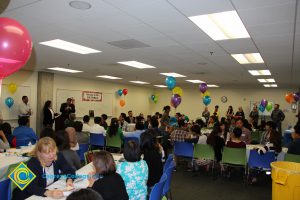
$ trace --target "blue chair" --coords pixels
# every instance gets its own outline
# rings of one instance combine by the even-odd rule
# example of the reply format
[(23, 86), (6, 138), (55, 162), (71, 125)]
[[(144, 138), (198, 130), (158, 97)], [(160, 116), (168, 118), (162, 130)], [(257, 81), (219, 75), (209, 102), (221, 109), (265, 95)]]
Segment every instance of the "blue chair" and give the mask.
[(89, 144), (83, 143), (81, 144), (79, 144), (79, 150), (76, 151), (79, 157), (80, 157), (80, 161), (84, 161), (85, 159), (84, 153), (88, 151), (89, 147)]
[(169, 155), (164, 165), (163, 172), (164, 173), (169, 167), (171, 163), (172, 160), (173, 162), (173, 154), (169, 154)]
[(28, 145), (30, 141), (31, 140), (25, 139), (17, 139), (16, 137), (16, 147), (27, 146), (28, 146)]
[(250, 153), (248, 163), (248, 168), (252, 169), (255, 168), (266, 170), (271, 170), (271, 168), (270, 164), (275, 161), (275, 152), (270, 152), (270, 151), (265, 153), (264, 155), (260, 155), (256, 150), (251, 150)]
[(284, 138), (284, 146), (287, 147), (293, 140), (291, 136), (291, 132), (292, 133), (290, 130), (286, 130), (285, 132), (284, 130), (283, 140)]
[(174, 155), (176, 156), (180, 156), (193, 158), (193, 156), (194, 148), (193, 143), (183, 142), (174, 142)]
[(90, 133), (90, 139), (89, 144), (95, 146), (102, 146), (104, 150), (105, 144), (105, 138), (103, 134), (100, 134)]
[(125, 145), (128, 141), (132, 140), (135, 141), (139, 146), (139, 139), (136, 137), (126, 137), (125, 135), (124, 139), (124, 143)]
[(10, 179), (7, 179), (0, 182), (0, 199), (3, 200), (11, 200), (11, 183)]
[[(170, 199), (172, 199), (172, 196), (170, 188), (171, 185), (172, 173), (175, 167), (175, 164), (173, 160), (170, 164), (169, 168), (165, 171), (163, 175), (165, 174), (167, 177), (167, 179), (163, 189), (163, 196), (166, 196), (169, 192), (170, 196)], [(160, 181), (162, 180), (163, 176), (162, 176)]]
[(167, 180), (167, 175), (165, 174), (163, 174), (159, 182), (154, 185), (151, 191), (150, 195), (149, 200), (161, 200), (163, 195), (163, 189), (165, 184)]

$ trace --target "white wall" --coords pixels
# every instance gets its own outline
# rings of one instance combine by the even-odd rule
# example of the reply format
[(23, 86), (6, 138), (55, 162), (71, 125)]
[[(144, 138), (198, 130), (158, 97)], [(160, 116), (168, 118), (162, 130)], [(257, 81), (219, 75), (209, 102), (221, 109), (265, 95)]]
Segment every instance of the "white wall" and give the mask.
[[(220, 117), (225, 116), (225, 114), (229, 105), (233, 105), (234, 112), (236, 112), (239, 106), (243, 107), (246, 117), (248, 117), (250, 112), (250, 101), (261, 101), (262, 98), (265, 98), (276, 103), (280, 104), (280, 108), (285, 112), (286, 118), (283, 123), (283, 128), (286, 128), (290, 124), (294, 126), (297, 120), (295, 116), (296, 114), (291, 111), (291, 105), (286, 102), (284, 98), (286, 93), (289, 91), (293, 92), (298, 90), (296, 89), (289, 90), (287, 89), (266, 88), (258, 89), (233, 89), (225, 88), (227, 89), (221, 88), (211, 88), (208, 90), (211, 94), (212, 101), (210, 105), (208, 106), (211, 113), (213, 112), (215, 105), (219, 105)], [(195, 85), (195, 88), (183, 88), (183, 95), (181, 104), (177, 107), (176, 111), (183, 113), (189, 116), (189, 118), (194, 119), (200, 116), (204, 108), (201, 93)], [(154, 92), (159, 95), (157, 104), (152, 104), (152, 110), (162, 110), (162, 107), (166, 105), (170, 105), (170, 100), (173, 93), (167, 89), (158, 89)], [(227, 103), (221, 103), (221, 97), (225, 95), (228, 99)], [(171, 115), (175, 114), (175, 109), (172, 109)]]
[[(8, 84), (12, 82), (13, 82), (18, 86), (27, 86), (31, 88), (31, 92), (30, 96), (28, 93), (29, 103), (32, 106), (33, 112), (32, 116), (30, 118), (30, 125), (35, 131), (36, 129), (36, 119), (37, 107), (36, 109), (37, 101), (37, 82), (38, 76), (37, 72), (25, 71), (21, 70), (11, 75), (3, 80), (3, 84)], [(18, 126), (17, 121), (18, 116), (16, 116), (16, 120), (10, 120), (6, 122), (8, 122), (14, 127)], [(23, 101), (20, 99), (14, 99), (15, 103), (15, 107), (16, 106)], [(5, 106), (4, 102), (1, 102), (1, 106)], [(2, 120), (6, 121), (4, 115)], [(1, 107), (0, 108), (1, 111)]]
[[(122, 108), (119, 104), (119, 100), (122, 99), (116, 95), (114, 95), (113, 100), (113, 116), (118, 117), (122, 111), (126, 113), (130, 110), (132, 110), (135, 116), (142, 112), (145, 114), (150, 113), (150, 103), (149, 98), (153, 92), (153, 89), (139, 86), (119, 84), (116, 84), (108, 82), (79, 78), (75, 78), (67, 76), (63, 76), (55, 74), (54, 79), (54, 85), (53, 89), (54, 95), (53, 100), (56, 101), (56, 90), (59, 89), (80, 90), (91, 91), (95, 91), (107, 93), (115, 93), (118, 89), (122, 89), (127, 88), (129, 93), (125, 96), (126, 105)], [(59, 108), (55, 108), (53, 109), (59, 112)], [(53, 103), (53, 107), (57, 104)]]

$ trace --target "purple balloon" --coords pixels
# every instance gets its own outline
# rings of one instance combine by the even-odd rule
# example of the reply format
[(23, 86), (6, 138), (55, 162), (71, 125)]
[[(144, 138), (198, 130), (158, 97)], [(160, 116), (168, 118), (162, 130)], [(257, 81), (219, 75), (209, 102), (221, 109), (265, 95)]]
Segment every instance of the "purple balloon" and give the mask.
[(205, 92), (208, 88), (208, 87), (206, 83), (202, 83), (199, 85), (199, 89), (202, 93), (206, 93)]
[(300, 99), (300, 92), (296, 93), (293, 94), (294, 98), (295, 101), (299, 101)]
[(171, 105), (175, 108), (179, 107), (177, 106), (181, 103), (181, 99), (182, 100), (180, 95), (176, 94), (174, 94), (173, 96), (172, 94), (171, 101)]
[(266, 107), (268, 103), (269, 102), (265, 99), (262, 99), (261, 102), (260, 106), (261, 105), (264, 107)]

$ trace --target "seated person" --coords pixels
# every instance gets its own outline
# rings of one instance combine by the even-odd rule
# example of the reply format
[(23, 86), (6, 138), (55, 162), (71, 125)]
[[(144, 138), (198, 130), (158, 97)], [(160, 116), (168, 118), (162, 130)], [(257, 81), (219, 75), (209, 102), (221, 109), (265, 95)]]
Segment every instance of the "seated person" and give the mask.
[(124, 156), (125, 160), (124, 162), (120, 162), (117, 166), (117, 173), (119, 173), (125, 182), (126, 190), (130, 200), (146, 200), (147, 194), (148, 167), (146, 161), (142, 160), (141, 158), (141, 154), (140, 149), (138, 145), (135, 141), (130, 141), (124, 145)]
[(74, 125), (76, 118), (76, 114), (74, 113), (70, 113), (68, 118), (64, 121), (65, 128), (70, 127), (74, 127)]
[(126, 114), (125, 113), (121, 113), (119, 117), (119, 125), (122, 129), (122, 131), (128, 131), (128, 122), (124, 119), (126, 119)]
[(95, 125), (91, 126), (90, 131), (90, 133), (99, 134), (103, 134), (103, 136), (106, 136), (106, 132), (103, 126), (100, 125), (101, 121), (101, 117), (95, 117), (94, 120), (94, 124)]
[(117, 118), (112, 118), (111, 121), (110, 125), (107, 130), (107, 137), (111, 138), (115, 136), (120, 137), (120, 138), (123, 144), (123, 138), (124, 138), (122, 130), (119, 126)]
[(266, 131), (265, 131), (261, 140), (261, 144), (265, 146), (258, 149), (258, 151), (259, 154), (264, 154), (270, 150), (274, 150), (276, 153), (280, 153), (282, 150), (281, 137), (280, 133), (276, 131), (276, 124), (272, 121), (268, 121), (266, 124)]
[(9, 143), (3, 131), (1, 129), (0, 132), (0, 149), (9, 149), (10, 147)]
[(220, 136), (222, 132), (222, 128), (221, 130), (220, 126), (215, 126), (210, 134), (207, 139), (207, 144), (211, 145), (213, 147), (215, 154), (216, 161), (219, 162), (222, 160), (222, 154), (223, 148), (225, 144), (225, 142), (224, 138), (220, 137)]
[(173, 131), (171, 133), (170, 138), (172, 142), (184, 142), (186, 137), (188, 137), (189, 133), (185, 127), (185, 121), (184, 119), (180, 119), (178, 122), (178, 128), (177, 128)]
[(12, 129), (10, 124), (6, 122), (0, 125), (0, 130), (2, 130), (5, 135), (5, 136), (7, 139), (11, 148), (16, 148), (16, 137), (12, 135)]
[(82, 144), (89, 143), (89, 132), (82, 132), (83, 124), (83, 123), (79, 121), (75, 121), (74, 126), (76, 133), (77, 140), (79, 144)]
[(79, 150), (79, 146), (76, 133), (75, 128), (71, 127), (67, 127), (65, 130), (68, 136), (70, 145), (70, 148), (75, 151), (75, 150)]
[(101, 117), (101, 121), (100, 126), (104, 127), (105, 131), (106, 129), (107, 131), (108, 125), (106, 121), (108, 117), (106, 114), (102, 114)]
[(144, 131), (144, 126), (142, 122), (138, 121), (135, 125), (135, 131), (133, 132), (127, 132), (125, 135), (125, 137), (135, 137), (139, 139), (139, 144), (140, 142), (140, 137), (141, 135)]
[(91, 128), (89, 124), (90, 118), (88, 115), (85, 115), (83, 118), (83, 123), (82, 132), (88, 132), (89, 133), (90, 132), (90, 128)]
[(116, 165), (113, 158), (112, 154), (106, 151), (101, 151), (99, 152), (95, 152), (93, 156), (93, 166), (95, 170), (95, 171), (90, 173), (89, 182), (88, 188), (89, 187), (93, 189), (93, 190), (97, 192), (106, 200), (128, 200), (129, 198), (126, 189), (125, 184), (121, 176), (117, 173), (116, 172)]
[(79, 190), (74, 192), (69, 195), (66, 200), (104, 200), (102, 196), (98, 193), (95, 191), (91, 189), (81, 189)]
[[(31, 152), (31, 156), (32, 156), (28, 162), (27, 167), (37, 176), (23, 191), (18, 188), (14, 189), (13, 194), (13, 200), (23, 200), (33, 195), (55, 198), (63, 198), (63, 191), (57, 189), (51, 190), (47, 190), (46, 187), (59, 179), (57, 178), (64, 176), (65, 178), (67, 174), (70, 176), (75, 176), (75, 172), (67, 163), (63, 155), (57, 152), (57, 148), (54, 139), (47, 137), (43, 137), (45, 138), (40, 139), (36, 145), (34, 150)], [(66, 187), (73, 187), (73, 180), (68, 178), (66, 181)]]
[(246, 148), (246, 144), (242, 141), (241, 142), (242, 129), (241, 129), (237, 127), (233, 129), (233, 133), (231, 135), (231, 140), (227, 142), (226, 146), (228, 147), (235, 148)]
[(291, 154), (295, 154), (300, 155), (300, 123), (297, 123), (295, 127), (294, 125), (294, 132), (292, 134), (293, 142), (289, 144), (288, 148), (288, 152), (287, 153)]
[(59, 151), (64, 157), (70, 167), (71, 167), (75, 170), (79, 169), (81, 166), (80, 159), (78, 155), (75, 151), (71, 150), (70, 145), (69, 137), (67, 132), (65, 131), (57, 131), (56, 134), (55, 140), (57, 147)]
[(241, 141), (242, 141), (247, 144), (251, 144), (251, 134), (250, 130), (245, 127), (244, 124), (244, 120), (240, 118), (239, 117), (236, 121), (236, 127), (241, 129), (242, 130)]
[(40, 138), (47, 137), (51, 137), (49, 138), (55, 139), (55, 134), (53, 129), (49, 127), (47, 127), (43, 129), (40, 134)]
[(202, 135), (201, 132), (201, 127), (197, 124), (196, 124), (191, 127), (191, 133), (192, 133), (189, 137), (185, 138), (185, 142), (190, 142), (200, 144), (206, 144), (207, 142), (207, 137), (206, 135)]
[(31, 144), (35, 144), (38, 139), (37, 135), (36, 134), (33, 130), (32, 128), (28, 127), (29, 120), (28, 117), (20, 117), (18, 120), (18, 122), (19, 126), (14, 129), (13, 134), (16, 138), (16, 143), (17, 147), (24, 146), (28, 146), (31, 142)]

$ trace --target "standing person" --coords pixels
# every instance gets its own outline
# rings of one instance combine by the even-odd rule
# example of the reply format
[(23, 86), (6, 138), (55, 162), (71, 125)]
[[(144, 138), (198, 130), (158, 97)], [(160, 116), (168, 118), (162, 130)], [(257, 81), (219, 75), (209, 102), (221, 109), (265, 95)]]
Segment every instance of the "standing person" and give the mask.
[(126, 114), (125, 113), (121, 113), (119, 117), (119, 125), (122, 129), (123, 133), (124, 132), (128, 131), (128, 122), (124, 119), (126, 119)]
[(218, 112), (219, 106), (217, 105), (216, 104), (215, 109), (213, 113), (213, 117), (214, 115), (217, 119), (219, 116), (219, 110)]
[(61, 104), (60, 111), (62, 113), (61, 115), (65, 118), (63, 119), (67, 119), (70, 113), (75, 113), (76, 110), (75, 110), (74, 99), (70, 98), (68, 98), (66, 102)]
[(285, 114), (281, 111), (283, 110), (279, 109), (280, 105), (279, 104), (275, 104), (274, 106), (274, 110), (272, 111), (271, 116), (272, 121), (276, 124), (276, 128), (280, 134), (282, 134), (282, 130), (281, 125), (282, 122), (285, 118)]
[(135, 123), (136, 121), (135, 117), (133, 117), (133, 113), (130, 109), (130, 111), (128, 111), (128, 117), (126, 117), (126, 121), (129, 123)]
[(240, 106), (238, 109), (238, 110), (235, 115), (235, 118), (238, 119), (245, 119), (245, 115), (242, 107)]
[(47, 100), (44, 105), (43, 110), (44, 117), (43, 120), (43, 124), (45, 127), (49, 127), (52, 128), (53, 126), (54, 121), (55, 117), (56, 115), (57, 117), (57, 113), (54, 113), (53, 109), (52, 108), (52, 102), (49, 100)]
[(208, 108), (209, 107), (205, 106), (204, 111), (202, 113), (202, 117), (204, 117), (206, 121), (205, 120), (205, 124), (207, 124), (209, 120), (210, 114), (209, 110), (208, 112)]
[(258, 125), (259, 113), (257, 107), (257, 105), (254, 105), (252, 111), (251, 111), (249, 116), (253, 121), (253, 125), (256, 129)]
[(165, 106), (163, 109), (164, 112), (161, 118), (160, 122), (161, 126), (160, 124), (160, 128), (162, 131), (166, 131), (166, 127), (169, 125), (170, 117), (169, 119), (169, 114), (171, 110), (171, 107), (169, 106)]
[(234, 115), (233, 107), (230, 105), (228, 108), (227, 113), (226, 111), (226, 116), (228, 120), (231, 120)]
[(29, 103), (27, 102), (29, 101), (27, 96), (23, 96), (22, 98), (22, 102), (19, 106), (19, 117), (27, 117), (29, 121), (29, 124), (27, 125), (30, 125), (30, 117), (32, 114), (32, 109)]

